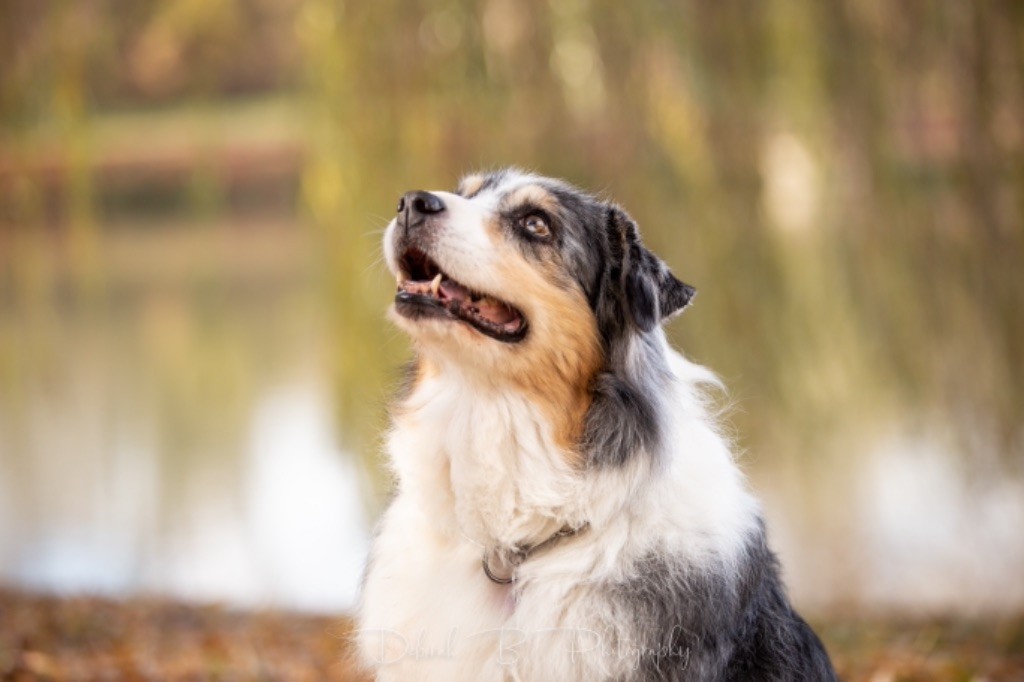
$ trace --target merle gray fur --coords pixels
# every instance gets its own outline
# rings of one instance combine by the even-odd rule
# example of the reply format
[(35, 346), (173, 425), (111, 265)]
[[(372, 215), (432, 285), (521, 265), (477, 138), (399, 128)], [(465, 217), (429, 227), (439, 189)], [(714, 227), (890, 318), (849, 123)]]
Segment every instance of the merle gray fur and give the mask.
[(749, 537), (744, 555), (738, 566), (719, 565), (714, 571), (690, 566), (680, 559), (654, 553), (639, 561), (630, 580), (610, 586), (617, 610), (635, 623), (636, 639), (622, 648), (634, 657), (634, 679), (638, 681), (693, 682), (755, 681), (760, 682), (829, 682), (837, 679), (823, 644), (803, 619), (792, 609), (780, 579), (777, 559), (768, 547), (763, 524)]
[[(747, 539), (744, 555), (736, 565), (723, 563), (713, 568), (691, 566), (679, 557), (654, 552), (637, 563), (628, 581), (607, 586), (616, 611), (634, 622), (637, 640), (625, 644), (637, 653), (634, 680), (722, 682), (743, 681), (788, 682), (837, 680), (824, 646), (803, 619), (792, 609), (780, 579), (778, 562), (768, 546), (763, 522)], [(604, 347), (605, 365), (592, 382), (592, 404), (586, 417), (581, 446), (590, 467), (622, 466), (635, 456), (659, 457), (662, 451), (659, 425), (672, 417), (659, 399), (671, 377), (664, 355), (654, 342), (653, 330), (664, 320), (684, 309), (695, 295), (695, 289), (677, 279), (665, 264), (642, 244), (636, 223), (617, 205), (602, 201), (561, 182), (546, 180), (540, 182), (558, 200), (558, 214), (549, 216), (554, 235), (548, 244), (537, 244), (518, 234), (525, 253), (541, 255), (545, 249), (554, 249), (575, 284), (582, 288), (595, 314)], [(507, 172), (500, 171), (486, 178), (479, 191), (500, 185)], [(511, 207), (502, 224), (513, 231)], [(513, 207), (519, 213), (531, 207)]]

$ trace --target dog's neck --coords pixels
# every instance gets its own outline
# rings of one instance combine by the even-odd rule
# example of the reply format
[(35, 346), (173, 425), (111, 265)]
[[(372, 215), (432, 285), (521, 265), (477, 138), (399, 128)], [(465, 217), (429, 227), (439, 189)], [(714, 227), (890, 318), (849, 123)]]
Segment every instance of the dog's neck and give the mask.
[(436, 367), (421, 363), (411, 392), (397, 410), (390, 447), (402, 488), (422, 498), (442, 506), (431, 511), (442, 532), (459, 534), (484, 548), (496, 545), (511, 546), (541, 542), (567, 525), (576, 527), (586, 521), (583, 482), (574, 453), (561, 446), (544, 407), (522, 391), (498, 389), (458, 373), (439, 371)]
[(400, 496), (427, 525), (423, 529), (455, 543), (472, 543), (482, 554), (491, 549), (530, 546), (541, 544), (564, 528), (580, 528), (589, 523), (588, 538), (602, 537), (601, 546), (612, 552), (629, 541), (641, 551), (649, 534), (632, 520), (661, 518), (683, 538), (694, 561), (735, 555), (757, 517), (757, 505), (745, 490), (742, 476), (734, 464), (725, 441), (715, 432), (695, 386), (715, 382), (712, 374), (678, 356), (672, 356), (671, 419), (665, 423), (664, 442), (677, 444), (669, 459), (640, 452), (619, 464), (596, 464), (582, 467), (556, 443), (542, 408), (518, 391), (479, 385), (422, 363), (408, 395), (396, 409), (388, 447), (399, 480)]

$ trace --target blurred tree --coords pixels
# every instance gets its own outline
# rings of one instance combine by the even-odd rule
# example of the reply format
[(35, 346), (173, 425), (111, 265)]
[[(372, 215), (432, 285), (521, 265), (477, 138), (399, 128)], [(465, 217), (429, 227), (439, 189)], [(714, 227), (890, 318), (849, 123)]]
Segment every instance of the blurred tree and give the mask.
[[(463, 0), (348, 3), (332, 0), (182, 0), (170, 3), (93, 0), (53, 5), (11, 0), (0, 5), (1, 55), (0, 207), (5, 243), (22, 243), (4, 281), (43, 281), (29, 254), (48, 247), (33, 236), (46, 221), (60, 225), (80, 272), (99, 273), (94, 246), (102, 239), (117, 175), (106, 168), (121, 151), (94, 132), (123, 113), (164, 112), (190, 132), (166, 135), (171, 153), (146, 155), (148, 144), (132, 144), (132, 153), (154, 166), (187, 169), (153, 176), (153, 184), (185, 183), (187, 200), (170, 205), (191, 217), (232, 211), (223, 142), (239, 114), (239, 96), (281, 103), (255, 109), (249, 146), (276, 125), (295, 160), (283, 165), (276, 153), (261, 157), (309, 220), (332, 309), (335, 381), (346, 436), (368, 454), (405, 345), (381, 319), (392, 286), (378, 264), (380, 233), (400, 192), (414, 187), (452, 187), (462, 172), (515, 163), (615, 196), (636, 215), (650, 243), (701, 290), (698, 306), (672, 326), (672, 335), (695, 357), (719, 370), (749, 409), (736, 415), (737, 427), (772, 458), (856, 452), (856, 437), (905, 417), (954, 422), (964, 453), (983, 449), (1018, 465), (1023, 458), (1024, 390), (1024, 160), (1024, 9), (1011, 0), (965, 5), (933, 3), (887, 4), (869, 0), (626, 4), (609, 0)], [(228, 123), (204, 128), (216, 116)]]

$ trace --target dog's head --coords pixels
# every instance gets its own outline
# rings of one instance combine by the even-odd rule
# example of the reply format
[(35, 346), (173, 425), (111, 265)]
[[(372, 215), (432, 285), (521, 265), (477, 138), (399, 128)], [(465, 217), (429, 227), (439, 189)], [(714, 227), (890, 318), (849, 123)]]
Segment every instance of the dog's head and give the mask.
[(695, 290), (674, 277), (663, 262), (642, 245), (636, 224), (619, 206), (599, 200), (560, 181), (511, 170), (465, 177), (455, 193), (410, 191), (399, 199), (398, 214), (385, 231), (384, 256), (398, 283), (392, 318), (427, 352), (490, 371), (519, 373), (545, 356), (582, 369), (595, 370), (611, 345), (628, 334), (644, 334), (687, 305)]
[(384, 240), (385, 259), (398, 280), (392, 319), (412, 336), (422, 355), (417, 376), (427, 376), (439, 369), (459, 372), (502, 389), (517, 385), (545, 410), (556, 437), (568, 449), (592, 460), (623, 461), (639, 448), (652, 448), (659, 438), (656, 391), (666, 368), (657, 343), (645, 343), (662, 321), (686, 307), (695, 290), (674, 277), (662, 261), (643, 246), (635, 222), (617, 205), (599, 200), (563, 182), (512, 170), (465, 177), (455, 193), (411, 191), (399, 199), (397, 217), (388, 225)]

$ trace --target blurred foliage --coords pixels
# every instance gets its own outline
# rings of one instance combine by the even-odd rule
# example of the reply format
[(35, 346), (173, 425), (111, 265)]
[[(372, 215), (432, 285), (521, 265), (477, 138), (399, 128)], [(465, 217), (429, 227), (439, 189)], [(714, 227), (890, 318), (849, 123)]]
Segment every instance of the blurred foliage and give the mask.
[[(101, 254), (112, 222), (145, 227), (155, 214), (189, 214), (207, 226), (220, 215), (303, 214), (331, 308), (332, 367), (346, 437), (371, 457), (386, 394), (406, 345), (382, 320), (392, 283), (378, 264), (380, 235), (398, 195), (406, 189), (452, 187), (463, 171), (514, 164), (565, 178), (619, 200), (636, 216), (650, 244), (701, 292), (696, 306), (671, 328), (687, 353), (721, 372), (743, 409), (733, 419), (745, 442), (777, 465), (855, 455), (865, 436), (899, 423), (953, 437), (968, 469), (1020, 468), (1024, 418), (1024, 7), (1013, 0), (967, 3), (806, 0), (624, 3), (607, 0), (513, 0), (345, 3), (329, 0), (85, 0), (50, 3), (10, 0), (0, 5), (0, 263), (0, 298), (31, 322), (44, 314), (47, 299), (64, 292), (76, 306), (105, 305), (111, 269)], [(0, 341), (0, 385), (15, 393), (23, 359), (9, 337)], [(58, 285), (47, 274), (46, 253), (62, 253)], [(189, 351), (218, 365), (216, 344), (199, 343)], [(213, 262), (202, 280), (224, 286)], [(35, 331), (18, 329), (18, 345)]]
[(98, 679), (146, 680), (246, 679), (355, 681), (367, 679), (356, 672), (347, 658), (347, 644), (352, 625), (346, 620), (273, 612), (245, 613), (212, 606), (189, 606), (156, 600), (117, 602), (96, 598), (60, 599), (0, 591), (0, 606), (5, 616), (0, 625), (0, 680), (15, 682), (23, 680), (75, 680)]
[[(60, 599), (0, 591), (0, 607), (6, 616), (0, 623), (0, 680), (73, 679), (235, 679), (362, 680), (351, 663), (349, 645), (350, 622), (339, 619), (273, 612), (248, 613), (211, 606), (189, 606), (156, 600), (113, 601), (95, 598)], [(982, 622), (967, 620), (888, 619), (877, 617), (833, 620), (816, 623), (843, 681), (939, 682), (983, 679), (998, 682), (1019, 680), (1024, 673), (1024, 623), (1019, 618)]]

